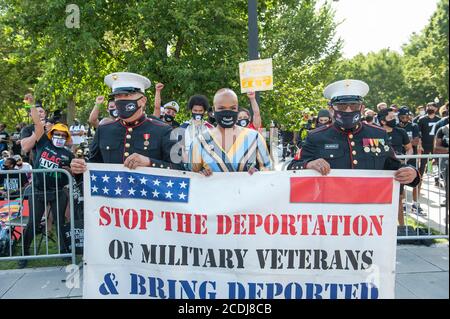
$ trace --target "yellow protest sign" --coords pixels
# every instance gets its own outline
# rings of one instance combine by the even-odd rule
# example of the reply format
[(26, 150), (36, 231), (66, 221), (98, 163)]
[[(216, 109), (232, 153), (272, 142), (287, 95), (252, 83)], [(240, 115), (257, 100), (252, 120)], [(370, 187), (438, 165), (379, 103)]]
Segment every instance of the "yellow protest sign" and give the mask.
[(251, 91), (258, 91), (273, 90), (273, 79), (272, 60), (270, 57), (269, 59), (253, 60), (245, 62), (239, 64), (240, 79), (241, 89), (241, 93), (245, 93)]

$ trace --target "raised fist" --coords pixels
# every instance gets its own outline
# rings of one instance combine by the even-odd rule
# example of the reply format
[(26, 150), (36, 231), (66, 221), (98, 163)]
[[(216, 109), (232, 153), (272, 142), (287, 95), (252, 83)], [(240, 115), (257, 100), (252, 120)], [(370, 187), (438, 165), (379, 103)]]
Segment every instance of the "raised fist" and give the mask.
[(105, 101), (105, 97), (103, 96), (97, 96), (96, 101), (95, 103), (97, 104), (101, 104)]
[(155, 87), (157, 91), (161, 91), (164, 87), (164, 84), (162, 83), (157, 83)]

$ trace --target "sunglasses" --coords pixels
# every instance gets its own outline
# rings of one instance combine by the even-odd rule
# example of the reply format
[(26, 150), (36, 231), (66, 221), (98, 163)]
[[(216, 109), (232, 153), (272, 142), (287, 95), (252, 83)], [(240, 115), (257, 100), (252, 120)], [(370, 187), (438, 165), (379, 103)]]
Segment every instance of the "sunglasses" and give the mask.
[(361, 104), (357, 104), (351, 103), (353, 104), (334, 104), (333, 107), (335, 110), (340, 111), (346, 111), (349, 107), (352, 112), (353, 112), (361, 110)]

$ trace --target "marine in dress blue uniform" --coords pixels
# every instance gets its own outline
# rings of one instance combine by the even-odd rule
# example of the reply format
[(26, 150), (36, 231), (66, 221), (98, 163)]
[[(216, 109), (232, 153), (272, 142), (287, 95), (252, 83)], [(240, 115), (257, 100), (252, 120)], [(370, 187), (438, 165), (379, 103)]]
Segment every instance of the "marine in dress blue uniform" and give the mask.
[(125, 72), (117, 72), (109, 75), (105, 77), (105, 83), (112, 88), (111, 96), (116, 97), (116, 106), (120, 117), (114, 122), (99, 126), (95, 135), (94, 140), (91, 146), (91, 153), (90, 162), (105, 163), (124, 163), (129, 156), (136, 153), (149, 158), (149, 167), (182, 169), (182, 165), (174, 162), (171, 158), (171, 152), (174, 145), (177, 141), (171, 138), (171, 127), (161, 121), (147, 117), (144, 112), (141, 117), (131, 122), (127, 120), (139, 107), (136, 100), (117, 99), (117, 96), (122, 96), (127, 94), (140, 93), (144, 94), (145, 90), (150, 87), (150, 82), (147, 78), (137, 74)]
[[(343, 80), (331, 84), (324, 90), (324, 96), (330, 100), (330, 111), (334, 119), (333, 123), (314, 130), (309, 133), (301, 150), (298, 160), (293, 160), (288, 166), (288, 170), (306, 169), (309, 162), (319, 159), (325, 160), (331, 169), (358, 169), (381, 170), (397, 170), (405, 166), (396, 157), (392, 148), (388, 143), (388, 136), (385, 130), (377, 126), (361, 122), (361, 114), (363, 107), (358, 108), (357, 105), (362, 105), (364, 97), (370, 89), (366, 83), (356, 80)], [(416, 172), (416, 178), (409, 185), (413, 187), (419, 183), (420, 178), (416, 169), (412, 167)], [(339, 106), (354, 105), (350, 112), (339, 110)]]

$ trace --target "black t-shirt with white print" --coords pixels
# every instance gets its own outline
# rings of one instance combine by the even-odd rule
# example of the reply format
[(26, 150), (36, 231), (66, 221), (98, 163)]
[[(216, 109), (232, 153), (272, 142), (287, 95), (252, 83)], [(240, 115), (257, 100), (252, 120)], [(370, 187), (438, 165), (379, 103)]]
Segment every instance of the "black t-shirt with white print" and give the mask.
[[(34, 169), (54, 169), (69, 165), (74, 156), (71, 152), (63, 147), (59, 148), (53, 145), (52, 141), (48, 139), (47, 135), (44, 134), (36, 144), (36, 154), (33, 166)], [(56, 188), (60, 189), (64, 186), (68, 184), (67, 176), (63, 173), (48, 172), (50, 173), (45, 173), (45, 184), (44, 183), (43, 173), (36, 173), (34, 174), (36, 186), (39, 190), (44, 190), (44, 185), (47, 190), (55, 190)]]
[(431, 118), (427, 116), (423, 116), (423, 117), (419, 119), (418, 124), (421, 135), (422, 145), (423, 149), (427, 152), (427, 151), (431, 151), (433, 149), (434, 139), (435, 136), (432, 133), (434, 126), (441, 118), (437, 116)]

